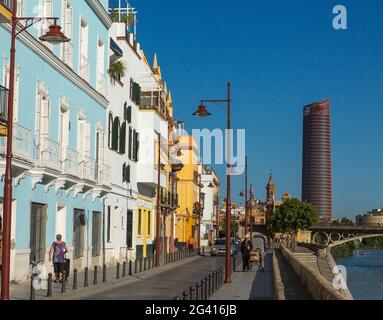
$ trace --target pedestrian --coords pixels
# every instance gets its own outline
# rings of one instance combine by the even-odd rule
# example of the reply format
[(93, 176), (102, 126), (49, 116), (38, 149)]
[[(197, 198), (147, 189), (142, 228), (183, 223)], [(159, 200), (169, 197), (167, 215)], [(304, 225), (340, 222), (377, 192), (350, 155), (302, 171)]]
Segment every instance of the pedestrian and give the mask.
[(253, 245), (251, 241), (250, 240), (250, 235), (248, 234), (246, 234), (245, 239), (241, 244), (241, 250), (243, 262), (243, 272), (248, 271), (249, 271), (250, 267), (249, 266), (250, 254), (253, 248)]
[(62, 235), (57, 233), (56, 237), (56, 241), (52, 243), (51, 247), (49, 251), (49, 259), (50, 263), (53, 259), (53, 261), (55, 277), (54, 283), (61, 282), (62, 282), (62, 276), (64, 269), (65, 271), (65, 266), (66, 262), (65, 255), (68, 251), (66, 244), (62, 239)]
[(194, 239), (190, 236), (189, 240), (188, 241), (188, 246), (190, 251), (193, 251), (194, 247)]

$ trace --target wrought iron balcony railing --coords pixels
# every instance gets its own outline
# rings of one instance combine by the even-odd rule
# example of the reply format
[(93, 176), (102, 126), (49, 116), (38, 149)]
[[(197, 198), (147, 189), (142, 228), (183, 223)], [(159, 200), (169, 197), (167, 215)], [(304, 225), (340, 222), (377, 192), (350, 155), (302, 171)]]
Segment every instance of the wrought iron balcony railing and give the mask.
[[(28, 129), (21, 126), (15, 123), (13, 125), (13, 156), (15, 159), (30, 160), (32, 159), (32, 132)], [(2, 156), (6, 155), (7, 138), (2, 138), (0, 146), (0, 152)]]
[(59, 171), (61, 171), (60, 162), (61, 164), (60, 153), (60, 145), (56, 142), (48, 138), (43, 137), (41, 141), (40, 150), (40, 166), (48, 168)]
[(63, 149), (62, 154), (62, 170), (64, 174), (67, 174), (75, 176), (79, 176), (79, 172), (78, 151), (74, 150), (67, 147)]
[(6, 126), (7, 122), (8, 114), (8, 104), (9, 90), (6, 88), (0, 85), (0, 124)]

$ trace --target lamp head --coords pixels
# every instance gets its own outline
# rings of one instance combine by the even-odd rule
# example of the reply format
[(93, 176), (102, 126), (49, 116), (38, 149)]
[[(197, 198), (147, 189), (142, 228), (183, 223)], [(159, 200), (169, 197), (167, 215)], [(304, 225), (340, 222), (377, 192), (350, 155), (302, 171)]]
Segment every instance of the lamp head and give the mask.
[(205, 106), (201, 103), (202, 104), (198, 106), (198, 110), (192, 114), (195, 116), (200, 117), (210, 116), (212, 114), (207, 111), (206, 106)]
[(60, 26), (56, 24), (56, 20), (55, 23), (49, 27), (49, 31), (48, 31), (38, 39), (42, 40), (40, 41), (48, 42), (52, 44), (58, 44), (66, 42), (68, 42), (72, 39), (66, 37), (61, 31), (61, 27)]

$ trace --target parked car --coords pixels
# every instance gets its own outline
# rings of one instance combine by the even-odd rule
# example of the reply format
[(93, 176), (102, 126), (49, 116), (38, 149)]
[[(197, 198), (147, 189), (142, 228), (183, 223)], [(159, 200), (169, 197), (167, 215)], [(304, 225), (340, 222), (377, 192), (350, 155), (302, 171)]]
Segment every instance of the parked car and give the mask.
[[(218, 239), (216, 240), (214, 245), (211, 248), (211, 255), (214, 256), (225, 255), (226, 253), (226, 239), (224, 238), (222, 239)], [(230, 255), (232, 256), (236, 254), (237, 254), (238, 250), (237, 245), (234, 239), (231, 239), (231, 246)]]

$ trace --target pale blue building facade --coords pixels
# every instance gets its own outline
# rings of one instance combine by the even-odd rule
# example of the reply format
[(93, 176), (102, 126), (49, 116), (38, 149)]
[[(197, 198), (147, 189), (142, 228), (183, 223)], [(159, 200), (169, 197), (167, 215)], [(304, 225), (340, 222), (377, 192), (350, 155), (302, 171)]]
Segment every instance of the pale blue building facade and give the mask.
[[(104, 207), (104, 198), (110, 191), (110, 166), (105, 158), (105, 139), (107, 135), (106, 112), (109, 103), (106, 98), (106, 79), (109, 61), (109, 31), (111, 21), (107, 13), (107, 0), (17, 0), (20, 6), (18, 15), (29, 16), (52, 16), (60, 18), (59, 23), (65, 35), (72, 39), (69, 43), (52, 46), (42, 42), (37, 38), (46, 31), (49, 24), (37, 24), (18, 36), (16, 51), (15, 105), (13, 148), (14, 154), (12, 170), (13, 180), (11, 279), (18, 281), (27, 279), (31, 272), (30, 261), (35, 261), (46, 268), (47, 273), (53, 271), (48, 259), (48, 252), (56, 234), (61, 233), (70, 250), (68, 256), (71, 260), (71, 267), (81, 268), (102, 264), (102, 238)], [(9, 87), (10, 24), (0, 24), (0, 84), (5, 88)], [(0, 137), (0, 198), (3, 195), (4, 185), (6, 137)], [(2, 197), (0, 199), (2, 216)]]

